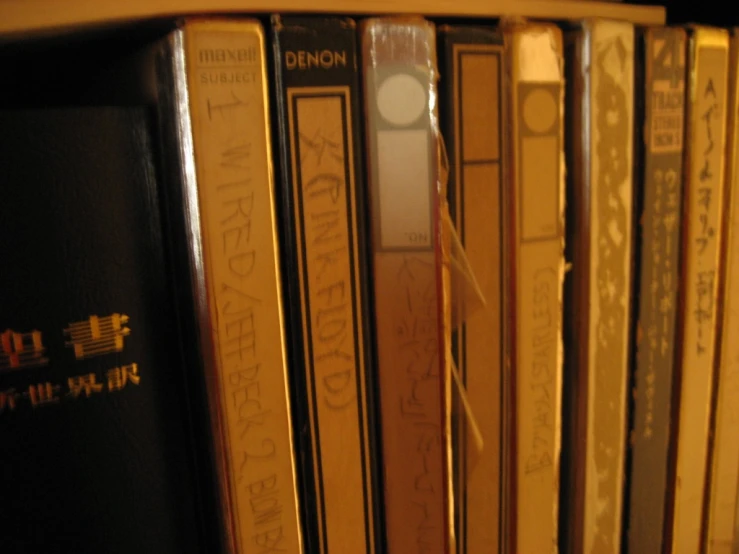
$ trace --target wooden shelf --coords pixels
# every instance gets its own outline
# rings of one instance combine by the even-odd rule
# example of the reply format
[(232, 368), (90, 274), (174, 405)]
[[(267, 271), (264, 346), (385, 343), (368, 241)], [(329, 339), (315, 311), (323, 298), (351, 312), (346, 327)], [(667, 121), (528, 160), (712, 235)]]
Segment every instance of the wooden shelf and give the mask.
[(0, 35), (6, 36), (62, 30), (76, 27), (114, 24), (143, 19), (202, 13), (256, 13), (291, 12), (336, 13), (361, 15), (380, 14), (417, 13), (429, 16), (497, 17), (503, 15), (533, 17), (542, 19), (567, 20), (594, 16), (626, 20), (641, 24), (663, 24), (666, 16), (664, 7), (631, 5), (614, 2), (596, 2), (581, 0), (345, 0), (72, 0), (0, 0)]

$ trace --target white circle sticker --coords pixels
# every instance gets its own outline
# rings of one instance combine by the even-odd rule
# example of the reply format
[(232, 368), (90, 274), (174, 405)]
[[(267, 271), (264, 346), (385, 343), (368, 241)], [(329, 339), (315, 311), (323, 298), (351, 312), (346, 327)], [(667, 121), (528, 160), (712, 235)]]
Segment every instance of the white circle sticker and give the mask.
[(426, 105), (426, 95), (423, 85), (417, 80), (408, 74), (398, 74), (387, 78), (380, 86), (377, 95), (377, 106), (383, 118), (391, 124), (402, 126), (406, 126), (416, 121), (424, 112)]

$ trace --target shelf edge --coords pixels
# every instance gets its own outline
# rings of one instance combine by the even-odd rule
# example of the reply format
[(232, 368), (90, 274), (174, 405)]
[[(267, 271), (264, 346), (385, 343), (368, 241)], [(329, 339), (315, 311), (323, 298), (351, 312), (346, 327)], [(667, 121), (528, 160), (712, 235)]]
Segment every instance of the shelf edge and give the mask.
[(306, 9), (304, 0), (216, 0), (212, 2), (205, 0), (128, 0), (120, 2), (105, 0), (73, 0), (69, 1), (31, 0), (0, 0), (0, 36), (11, 38), (28, 34), (60, 31), (89, 26), (114, 24), (145, 19), (208, 13), (233, 14), (262, 14), (275, 12), (332, 13), (351, 15), (374, 15), (408, 13), (419, 13), (431, 17), (487, 17), (494, 18), (505, 15), (554, 20), (572, 20), (590, 17), (599, 17), (626, 20), (638, 24), (664, 24), (666, 20), (666, 9), (660, 6), (631, 5), (618, 2), (595, 2), (580, 0), (346, 0), (312, 0), (312, 6)]

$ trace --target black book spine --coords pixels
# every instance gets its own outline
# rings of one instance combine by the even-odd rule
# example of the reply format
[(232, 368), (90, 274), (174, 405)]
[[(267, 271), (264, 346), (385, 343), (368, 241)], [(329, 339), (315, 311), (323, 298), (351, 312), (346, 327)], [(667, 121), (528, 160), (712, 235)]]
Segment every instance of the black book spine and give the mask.
[(275, 150), (279, 158), (278, 197), (283, 264), (293, 401), (305, 533), (308, 550), (316, 553), (381, 552), (379, 462), (375, 448), (373, 338), (370, 315), (369, 261), (365, 218), (365, 188), (355, 21), (343, 17), (272, 17), (272, 41), (274, 60), (274, 101), (278, 121)]
[(643, 30), (638, 42), (640, 61), (637, 81), (643, 93), (643, 102), (638, 102), (637, 121), (644, 121), (644, 126), (638, 126), (637, 154), (641, 163), (635, 166), (641, 172), (636, 189), (636, 209), (639, 223), (636, 227), (636, 262), (634, 308), (636, 324), (633, 329), (633, 403), (625, 517), (628, 551), (635, 553), (659, 552), (663, 549), (670, 493), (668, 488), (672, 437), (675, 432), (673, 421), (673, 391), (676, 381), (676, 324), (681, 258), (681, 216), (683, 209), (683, 172), (686, 34), (682, 28), (660, 28)]
[(201, 527), (193, 485), (192, 455), (185, 382), (160, 217), (159, 188), (149, 114), (144, 107), (113, 107), (0, 111), (0, 172), (3, 176), (3, 200), (0, 204), (0, 230), (3, 260), (0, 275), (0, 409), (0, 552), (11, 553), (129, 554), (133, 552), (167, 554), (199, 552)]

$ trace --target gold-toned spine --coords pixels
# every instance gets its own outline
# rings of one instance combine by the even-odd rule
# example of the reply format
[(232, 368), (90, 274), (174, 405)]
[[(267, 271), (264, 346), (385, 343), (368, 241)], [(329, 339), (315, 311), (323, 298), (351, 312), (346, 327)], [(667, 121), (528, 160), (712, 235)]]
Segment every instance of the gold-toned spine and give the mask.
[(508, 526), (508, 551), (537, 553), (558, 552), (558, 512), (561, 428), (562, 340), (562, 309), (564, 272), (564, 217), (565, 173), (563, 139), (564, 91), (562, 32), (555, 24), (512, 22), (505, 26), (510, 102), (509, 125), (513, 140), (508, 156), (513, 177), (506, 206), (505, 241), (511, 274), (507, 276), (513, 316), (510, 342), (513, 380), (511, 397), (515, 418), (508, 437), (513, 443), (507, 470), (514, 483), (509, 498), (512, 512)]
[(579, 139), (585, 174), (572, 193), (586, 199), (576, 217), (590, 227), (583, 236), (574, 235), (574, 240), (588, 250), (588, 267), (575, 266), (573, 272), (582, 272), (582, 280), (587, 279), (587, 301), (576, 309), (587, 310), (587, 326), (574, 339), (579, 347), (587, 349), (586, 364), (577, 368), (577, 383), (585, 371), (587, 387), (579, 389), (579, 402), (585, 402), (585, 409), (579, 410), (585, 445), (573, 459), (584, 471), (584, 487), (574, 494), (584, 495), (581, 526), (583, 552), (593, 554), (618, 554), (621, 550), (621, 523), (627, 420), (627, 388), (629, 381), (630, 290), (631, 286), (633, 189), (632, 175), (634, 102), (634, 29), (631, 23), (595, 19), (583, 22), (581, 38), (583, 55), (579, 62), (585, 84), (580, 98), (574, 100), (584, 111)]
[(291, 144), (293, 184), (292, 188), (299, 278), (303, 319), (302, 324), (307, 390), (311, 431), (314, 477), (319, 487), (316, 503), (320, 549), (326, 552), (375, 552), (372, 506), (373, 501), (365, 365), (361, 278), (358, 237), (363, 236), (357, 225), (357, 189), (355, 178), (351, 99), (351, 89), (347, 86), (302, 86), (287, 88), (288, 125)]
[(739, 333), (739, 249), (739, 157), (737, 153), (739, 142), (739, 34), (735, 29), (730, 40), (729, 91), (727, 132), (725, 196), (726, 207), (723, 224), (724, 234), (721, 248), (723, 268), (719, 294), (720, 348), (717, 352), (717, 391), (715, 405), (715, 424), (707, 523), (706, 554), (731, 554), (734, 542), (739, 543), (735, 528), (735, 519), (739, 481), (739, 380), (739, 341), (734, 339)]
[(301, 554), (303, 546), (299, 520), (288, 388), (278, 248), (275, 215), (264, 36), (261, 24), (253, 20), (190, 19), (183, 24), (185, 63), (192, 130), (192, 143), (200, 212), (200, 230), (202, 246), (202, 274), (210, 324), (203, 330), (214, 354), (207, 379), (215, 384), (214, 407), (222, 436), (213, 437), (223, 455), (224, 482), (231, 541), (234, 554), (274, 550)]
[(718, 28), (693, 27), (690, 34), (688, 70), (689, 82), (687, 117), (685, 180), (685, 232), (683, 238), (682, 308), (681, 312), (680, 393), (675, 469), (674, 502), (671, 535), (672, 552), (676, 554), (700, 551), (707, 465), (716, 329), (716, 308), (724, 181), (726, 120), (728, 86), (728, 32)]
[(455, 157), (453, 161), (455, 192), (455, 218), (458, 234), (484, 299), (484, 307), (458, 305), (458, 326), (456, 336), (457, 365), (473, 413), (478, 423), (483, 443), (483, 451), (476, 454), (469, 425), (459, 424), (459, 447), (460, 497), (457, 501), (461, 522), (458, 539), (460, 553), (499, 553), (501, 505), (501, 433), (503, 365), (502, 360), (502, 256), (501, 215), (502, 155), (501, 124), (502, 110), (501, 85), (503, 53), (503, 44), (465, 43), (459, 30), (460, 40), (452, 45), (453, 88)]

